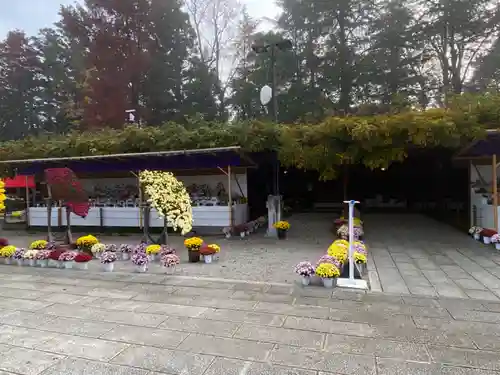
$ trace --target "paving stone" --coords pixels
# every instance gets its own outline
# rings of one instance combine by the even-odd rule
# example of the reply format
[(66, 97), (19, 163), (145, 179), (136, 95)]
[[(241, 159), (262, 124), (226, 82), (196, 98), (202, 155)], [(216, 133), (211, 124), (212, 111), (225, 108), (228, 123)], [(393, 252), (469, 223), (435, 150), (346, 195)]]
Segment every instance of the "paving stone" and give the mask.
[(135, 367), (152, 370), (173, 375), (182, 375), (186, 374), (193, 375), (202, 375), (208, 366), (213, 360), (214, 356), (192, 354), (174, 350), (154, 348), (150, 347), (138, 347), (134, 346), (125, 350), (111, 360), (112, 363)]
[(108, 361), (120, 352), (130, 346), (127, 344), (97, 339), (78, 336), (60, 335), (36, 346), (36, 349), (53, 352), (66, 355), (73, 356), (102, 361)]
[(11, 289), (3, 289), (1, 290), (0, 291), (0, 296), (3, 297), (9, 298), (26, 299), (33, 300), (50, 295), (46, 293), (41, 291), (33, 290)]
[(327, 298), (331, 298), (333, 291), (325, 288), (303, 288), (299, 289), (294, 289), (293, 294), (294, 296), (299, 297), (306, 297)]
[(262, 284), (242, 283), (238, 283), (237, 285), (236, 283), (232, 289), (236, 291), (246, 291), (263, 292), (267, 292), (267, 290), (269, 290), (271, 286), (268, 284)]
[(449, 282), (450, 280), (447, 275), (443, 271), (439, 270), (422, 270), (422, 272), (428, 280), (432, 282), (433, 283), (438, 283)]
[(420, 317), (414, 317), (414, 321), (417, 327), (428, 330), (437, 330), (449, 332), (482, 333), (500, 335), (500, 326), (496, 324), (483, 322), (471, 321), (463, 321), (434, 318)]
[(432, 285), (431, 284), (428, 280), (423, 277), (412, 277), (404, 276), (403, 274), (403, 278), (406, 284), (409, 289), (412, 287), (429, 287)]
[(57, 317), (49, 315), (38, 313), (26, 312), (22, 311), (18, 311), (0, 310), (0, 323), (28, 328), (32, 328), (36, 329), (41, 325), (55, 322), (57, 319)]
[(147, 370), (104, 363), (80, 359), (72, 359), (68, 358), (60, 361), (55, 365), (43, 372), (43, 375), (149, 375), (149, 371)]
[(266, 292), (266, 293), (271, 294), (278, 294), (289, 295), (293, 293), (294, 288), (289, 286), (271, 285), (269, 289)]
[(433, 286), (411, 286), (408, 288), (411, 294), (421, 296), (425, 296), (434, 297), (438, 296), (438, 294), (436, 290)]
[(188, 306), (180, 305), (164, 304), (156, 303), (152, 303), (148, 308), (144, 309), (139, 308), (137, 311), (140, 311), (149, 313), (169, 315), (176, 316), (199, 317), (205, 313), (212, 310), (211, 308), (205, 307)]
[(378, 357), (399, 358), (415, 361), (420, 361), (429, 362), (429, 357), (425, 345), (421, 344), (407, 342), (395, 341), (384, 339), (376, 339), (343, 335), (328, 334), (326, 342), (326, 351), (358, 354), (373, 355)]
[(461, 308), (467, 310), (472, 310), (485, 311), (489, 310), (485, 306), (483, 301), (459, 299), (439, 298), (439, 304), (444, 308)]
[(163, 348), (175, 348), (190, 334), (186, 332), (174, 331), (144, 327), (122, 326), (118, 326), (99, 338), (106, 340), (111, 340), (140, 345), (153, 346)]
[(435, 364), (408, 362), (397, 360), (382, 358), (377, 358), (377, 364), (378, 374), (383, 375), (498, 375), (498, 373), (485, 370), (457, 367)]
[(275, 302), (292, 303), (296, 297), (293, 295), (263, 293), (251, 291), (236, 291), (229, 297), (236, 300), (258, 301)]
[(450, 312), (455, 319), (459, 320), (476, 321), (481, 322), (496, 323), (500, 323), (500, 313), (495, 312), (477, 311), (466, 310), (450, 309)]
[(468, 366), (470, 367), (496, 371), (500, 370), (500, 357), (498, 353), (475, 350), (476, 351), (470, 350), (454, 348), (440, 347), (430, 346), (428, 348), (430, 354), (435, 362), (458, 366)]
[(375, 374), (375, 361), (373, 356), (367, 356), (338, 353), (334, 355), (328, 355), (324, 352), (283, 345), (279, 345), (272, 351), (269, 359), (272, 364), (284, 365), (342, 374), (357, 375), (371, 375)]
[(328, 333), (334, 333), (358, 336), (363, 336), (368, 337), (373, 335), (375, 331), (369, 324), (335, 321), (319, 319), (295, 317), (288, 316), (285, 322), (284, 328), (300, 329)]
[(496, 301), (500, 301), (500, 298), (496, 295), (489, 291), (485, 290), (472, 290), (464, 289), (465, 293), (472, 299), (483, 300)]
[(372, 325), (388, 325), (400, 327), (416, 327), (411, 317), (406, 315), (395, 315), (389, 312), (373, 310), (374, 311), (359, 311), (331, 309), (329, 317), (330, 320), (358, 323), (364, 323)]
[(81, 305), (89, 303), (93, 303), (94, 301), (98, 300), (99, 297), (84, 296), (80, 295), (76, 295), (64, 293), (49, 293), (51, 294), (44, 293), (44, 296), (37, 300), (44, 301), (53, 303), (70, 304), (76, 304)]
[(440, 307), (440, 305), (437, 299), (433, 298), (418, 297), (410, 296), (403, 296), (402, 298), (404, 303), (408, 305), (418, 306), (429, 307)]
[(316, 375), (316, 371), (278, 366), (273, 366), (268, 364), (255, 362), (221, 358), (217, 358), (215, 360), (204, 374), (205, 375), (281, 375)]
[(0, 309), (11, 309), (27, 311), (38, 311), (52, 304), (49, 302), (22, 299), (12, 298), (2, 298), (0, 301)]
[(91, 290), (87, 293), (90, 296), (110, 298), (115, 299), (130, 299), (134, 297), (140, 293), (133, 291), (118, 289), (96, 288)]
[(243, 322), (263, 325), (272, 326), (282, 326), (286, 316), (281, 315), (262, 313), (242, 311), (235, 310), (221, 309), (214, 309), (212, 310), (207, 310), (201, 317), (206, 319), (226, 321), (233, 322)]
[(480, 334), (469, 333), (468, 335), (473, 341), (479, 349), (483, 350), (494, 351), (500, 351), (500, 341), (499, 336), (496, 335)]
[(233, 336), (236, 338), (266, 342), (283, 344), (308, 348), (321, 349), (324, 341), (324, 334), (309, 331), (259, 326), (248, 324), (243, 324)]
[(176, 287), (174, 292), (171, 294), (176, 295), (187, 296), (191, 295), (196, 296), (212, 297), (227, 298), (228, 296), (228, 290), (222, 289), (208, 289), (193, 287)]
[(254, 306), (254, 311), (259, 312), (263, 312), (287, 315), (307, 317), (326, 318), (330, 315), (330, 309), (326, 307), (312, 306), (296, 306), (288, 304), (276, 303), (263, 302), (259, 302)]
[(138, 301), (134, 300), (121, 300), (105, 298), (98, 298), (90, 304), (92, 307), (105, 309), (109, 310), (130, 311), (147, 311), (153, 304), (149, 302)]
[(2, 325), (0, 328), (0, 343), (4, 344), (8, 344), (16, 346), (20, 346), (28, 348), (33, 348), (37, 345), (51, 339), (58, 334), (53, 333), (45, 332), (37, 330), (14, 326)]
[(270, 343), (264, 343), (246, 340), (227, 338), (196, 334), (191, 334), (188, 338), (181, 343), (178, 349), (196, 353), (227, 357), (230, 358), (261, 361), (265, 359), (273, 347), (274, 345)]
[(453, 284), (449, 283), (434, 283), (433, 285), (439, 296), (444, 297), (463, 298), (467, 298), (467, 295), (457, 286)]
[(66, 334), (70, 335), (85, 336), (93, 338), (97, 338), (113, 329), (117, 325), (113, 323), (106, 323), (87, 320), (83, 320), (72, 318), (62, 318), (60, 317), (55, 320), (41, 322), (37, 327), (42, 330)]
[(478, 281), (471, 278), (463, 279), (456, 279), (454, 278), (453, 280), (458, 286), (464, 288), (462, 289), (481, 290), (486, 290), (487, 288), (482, 284), (478, 282)]
[(224, 321), (220, 321), (197, 318), (179, 317), (171, 316), (160, 325), (159, 328), (173, 330), (183, 331), (223, 337), (231, 337), (242, 323), (235, 323)]
[(18, 374), (27, 375), (37, 375), (46, 369), (52, 366), (64, 357), (60, 355), (50, 353), (46, 353), (30, 349), (13, 347), (13, 348), (0, 354), (0, 369)]

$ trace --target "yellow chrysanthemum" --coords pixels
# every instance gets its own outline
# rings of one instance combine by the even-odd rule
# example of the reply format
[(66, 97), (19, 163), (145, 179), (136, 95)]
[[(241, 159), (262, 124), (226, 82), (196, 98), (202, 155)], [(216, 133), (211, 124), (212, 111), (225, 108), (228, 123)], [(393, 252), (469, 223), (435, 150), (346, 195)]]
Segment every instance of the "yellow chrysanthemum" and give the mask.
[(330, 263), (321, 263), (316, 269), (315, 271), (317, 276), (318, 276), (322, 278), (333, 278), (338, 277), (340, 276), (340, 272), (338, 268), (334, 265)]
[(37, 241), (33, 241), (30, 245), (30, 249), (35, 249), (39, 250), (44, 249), (47, 247), (48, 242), (45, 240), (35, 240)]
[(157, 244), (153, 244), (146, 247), (146, 253), (150, 255), (158, 254), (160, 252), (161, 248), (161, 246)]
[(289, 230), (291, 226), (288, 221), (279, 221), (273, 224), (274, 229), (275, 228), (281, 230)]

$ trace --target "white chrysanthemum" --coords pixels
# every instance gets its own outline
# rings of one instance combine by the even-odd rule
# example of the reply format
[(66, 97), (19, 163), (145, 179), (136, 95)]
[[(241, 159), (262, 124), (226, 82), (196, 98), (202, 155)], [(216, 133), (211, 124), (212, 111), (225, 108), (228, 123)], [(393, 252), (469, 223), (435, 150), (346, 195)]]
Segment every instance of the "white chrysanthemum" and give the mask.
[(173, 174), (169, 172), (151, 171), (142, 171), (139, 175), (140, 182), (143, 184), (145, 193), (149, 197), (148, 202), (150, 202), (152, 208), (156, 209), (161, 217), (166, 217), (168, 222), (172, 225), (174, 230), (181, 229), (181, 234), (185, 234), (191, 231), (193, 221), (192, 216), (191, 199), (182, 182), (178, 181)]

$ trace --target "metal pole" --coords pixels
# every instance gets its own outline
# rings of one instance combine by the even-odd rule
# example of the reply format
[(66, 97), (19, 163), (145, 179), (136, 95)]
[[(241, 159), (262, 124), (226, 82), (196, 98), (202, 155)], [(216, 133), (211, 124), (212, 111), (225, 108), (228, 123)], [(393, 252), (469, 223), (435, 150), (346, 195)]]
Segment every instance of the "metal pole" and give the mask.
[[(272, 79), (272, 92), (273, 114), (274, 120), (277, 125), (278, 123), (278, 116), (279, 112), (278, 107), (278, 100), (276, 92), (277, 87), (276, 66), (276, 51), (277, 45), (273, 44), (270, 46), (271, 50), (271, 57)], [(276, 206), (277, 213), (276, 220), (279, 221), (281, 220), (281, 199), (279, 198), (280, 194), (279, 179), (280, 168), (277, 153), (275, 156), (273, 172), (273, 193), (277, 200), (277, 208)]]
[(353, 200), (349, 200), (351, 201), (347, 201), (344, 203), (348, 203), (349, 221), (349, 245), (348, 249), (349, 257), (349, 278), (351, 282), (354, 282), (354, 266), (353, 247), (354, 239), (353, 226), (354, 212), (354, 208), (355, 204), (360, 202)]

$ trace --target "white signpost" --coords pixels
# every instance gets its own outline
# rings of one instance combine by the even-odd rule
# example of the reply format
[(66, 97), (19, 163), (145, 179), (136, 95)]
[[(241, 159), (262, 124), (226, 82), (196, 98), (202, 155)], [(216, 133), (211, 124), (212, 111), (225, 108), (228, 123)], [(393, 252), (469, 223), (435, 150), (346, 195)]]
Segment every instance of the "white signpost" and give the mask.
[(349, 263), (349, 278), (338, 278), (337, 282), (337, 286), (347, 288), (368, 290), (368, 286), (366, 281), (361, 279), (355, 279), (354, 275), (355, 273), (355, 266), (353, 253), (354, 235), (353, 231), (354, 223), (354, 206), (361, 202), (353, 200), (343, 202), (348, 205), (349, 209), (349, 220), (348, 224), (349, 228), (349, 245), (348, 249)]

